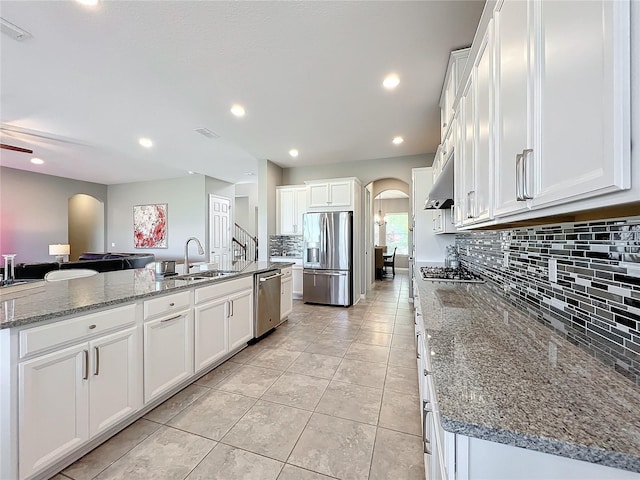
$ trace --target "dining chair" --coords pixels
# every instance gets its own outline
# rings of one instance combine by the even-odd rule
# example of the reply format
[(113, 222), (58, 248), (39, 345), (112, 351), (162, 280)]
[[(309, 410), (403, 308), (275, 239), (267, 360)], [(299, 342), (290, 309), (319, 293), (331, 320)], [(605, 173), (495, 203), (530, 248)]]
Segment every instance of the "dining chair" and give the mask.
[(397, 247), (394, 247), (393, 253), (389, 255), (383, 255), (384, 262), (383, 264), (386, 274), (386, 266), (390, 266), (392, 270), (392, 276), (395, 277), (395, 259)]

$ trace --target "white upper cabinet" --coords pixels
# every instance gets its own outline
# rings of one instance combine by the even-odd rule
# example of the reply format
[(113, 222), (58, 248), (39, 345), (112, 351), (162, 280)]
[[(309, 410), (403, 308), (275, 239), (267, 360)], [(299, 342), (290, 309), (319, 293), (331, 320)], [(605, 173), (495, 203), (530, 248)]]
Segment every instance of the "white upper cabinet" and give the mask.
[(491, 218), (492, 212), (493, 158), (493, 94), (493, 38), (492, 23), (490, 23), (480, 48), (479, 54), (474, 65), (472, 73), (475, 77), (476, 89), (476, 96), (474, 120), (475, 136), (475, 157), (474, 161), (475, 179), (475, 185), (470, 198), (472, 205), (473, 221), (484, 221)]
[(524, 155), (525, 195), (531, 197), (532, 209), (551, 203), (565, 202), (630, 187), (630, 152), (628, 146), (628, 122), (629, 96), (623, 94), (623, 84), (628, 81), (628, 59), (623, 56), (620, 48), (626, 40), (628, 49), (629, 9), (627, 2), (604, 0), (584, 2), (535, 2), (536, 31), (541, 42), (536, 49), (538, 63), (534, 74), (538, 84), (536, 100), (536, 123), (539, 127), (533, 152)]
[(441, 138), (444, 140), (451, 127), (454, 110), (454, 104), (458, 89), (460, 86), (463, 73), (470, 51), (469, 47), (451, 52), (447, 68), (440, 98), (441, 118)]
[[(466, 211), (455, 216), (459, 225), (484, 224), (523, 220), (559, 213), (568, 213), (615, 204), (614, 197), (603, 195), (631, 188), (630, 145), (630, 45), (629, 41), (630, 7), (628, 1), (576, 1), (501, 0), (484, 12), (465, 74), (466, 91), (459, 94), (457, 109), (464, 138), (455, 144), (463, 147), (462, 158), (456, 158), (456, 207)], [(474, 119), (474, 148), (470, 144), (470, 116)]]
[(496, 55), (496, 114), (495, 173), (495, 216), (526, 210), (527, 204), (524, 195), (522, 181), (523, 153), (531, 149), (533, 144), (532, 77), (530, 73), (530, 65), (532, 61), (532, 39), (528, 26), (532, 12), (531, 1), (507, 1), (498, 4), (494, 16)]
[(302, 219), (307, 207), (307, 189), (305, 185), (299, 186), (285, 186), (276, 188), (276, 199), (278, 216), (277, 217), (277, 224), (276, 228), (277, 234), (286, 235), (301, 235), (303, 227)]
[(461, 133), (460, 151), (456, 153), (456, 167), (461, 167), (455, 171), (454, 177), (455, 181), (454, 191), (459, 193), (457, 197), (458, 206), (457, 209), (460, 215), (461, 221), (458, 225), (465, 225), (473, 221), (475, 217), (475, 203), (473, 203), (473, 195), (475, 191), (475, 130), (474, 126), (475, 112), (475, 89), (474, 76), (471, 76), (464, 89), (460, 102), (460, 121), (462, 122)]
[(355, 188), (354, 183), (358, 180), (346, 178), (346, 179), (321, 180), (305, 182), (307, 186), (308, 198), (307, 208), (311, 211), (322, 211), (355, 210), (355, 203), (354, 192), (359, 189)]

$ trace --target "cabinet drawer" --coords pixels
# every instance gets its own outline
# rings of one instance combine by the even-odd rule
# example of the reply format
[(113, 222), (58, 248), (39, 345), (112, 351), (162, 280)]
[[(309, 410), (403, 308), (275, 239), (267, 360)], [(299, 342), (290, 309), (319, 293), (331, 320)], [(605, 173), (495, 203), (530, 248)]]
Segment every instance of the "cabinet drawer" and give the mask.
[(292, 277), (292, 267), (286, 267), (281, 269), (282, 278), (282, 282), (283, 281), (288, 278)]
[(76, 340), (80, 340), (88, 336), (129, 325), (135, 323), (135, 305), (129, 305), (122, 307), (116, 308), (105, 311), (46, 325), (21, 331), (19, 335), (20, 351), (20, 358), (45, 350), (49, 348)]
[(144, 302), (144, 318), (147, 319), (157, 315), (181, 310), (189, 307), (191, 302), (191, 292), (189, 291), (182, 292), (164, 296), (153, 300), (148, 300)]
[(227, 295), (240, 290), (251, 289), (253, 288), (253, 276), (244, 277), (244, 278), (222, 282), (199, 288), (195, 290), (195, 303), (197, 304)]

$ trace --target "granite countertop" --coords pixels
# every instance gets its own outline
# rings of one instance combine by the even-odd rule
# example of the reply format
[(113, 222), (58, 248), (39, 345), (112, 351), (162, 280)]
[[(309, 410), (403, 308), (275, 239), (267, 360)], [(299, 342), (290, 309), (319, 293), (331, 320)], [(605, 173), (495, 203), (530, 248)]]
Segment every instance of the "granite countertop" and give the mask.
[(443, 428), (450, 432), (633, 471), (640, 472), (640, 389), (632, 382), (600, 363), (588, 354), (530, 316), (521, 312), (483, 284), (434, 283), (417, 279), (425, 329), (428, 333), (435, 387)]
[(198, 286), (226, 281), (248, 276), (275, 268), (279, 268), (294, 264), (290, 262), (239, 262), (233, 268), (236, 272), (222, 277), (199, 279), (183, 279), (171, 277), (156, 281), (153, 270), (147, 269), (124, 270), (111, 272), (100, 273), (91, 277), (55, 282), (45, 282), (38, 287), (13, 293), (0, 292), (0, 329), (22, 326), (114, 305), (192, 288)]

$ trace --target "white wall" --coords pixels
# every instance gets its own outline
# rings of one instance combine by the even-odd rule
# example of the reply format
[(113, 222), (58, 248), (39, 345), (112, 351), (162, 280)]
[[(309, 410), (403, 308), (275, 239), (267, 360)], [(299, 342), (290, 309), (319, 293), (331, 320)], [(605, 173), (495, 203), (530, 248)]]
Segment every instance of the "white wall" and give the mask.
[(432, 167), (414, 169), (415, 182), (412, 194), (413, 209), (413, 213), (415, 217), (414, 236), (415, 262), (431, 262), (444, 263), (447, 245), (452, 245), (455, 241), (455, 236), (450, 234), (435, 234), (433, 231), (433, 214), (434, 210), (424, 210), (424, 200), (432, 185)]
[[(4, 167), (0, 167), (0, 253), (17, 253), (16, 263), (43, 262), (55, 260), (48, 253), (48, 244), (68, 243), (68, 199), (78, 193), (90, 195), (107, 205), (107, 185), (81, 181)], [(100, 242), (104, 251), (104, 236)]]
[(81, 194), (75, 194), (68, 201), (68, 234), (70, 249), (69, 261), (73, 261), (78, 260), (79, 256), (85, 252), (101, 252), (105, 251), (105, 207), (104, 203), (89, 195)]
[(259, 172), (258, 195), (259, 204), (258, 211), (258, 227), (259, 261), (267, 261), (269, 257), (268, 252), (268, 243), (269, 235), (275, 234), (276, 230), (276, 191), (275, 187), (282, 184), (282, 168), (268, 160), (259, 160), (259, 164), (258, 168)]
[(257, 183), (235, 184), (236, 200), (236, 221), (246, 230), (252, 235), (255, 236), (257, 232), (257, 225), (258, 191), (258, 187)]
[[(205, 244), (207, 237), (207, 209), (208, 195), (205, 176), (200, 175), (191, 175), (174, 179), (113, 185), (108, 186), (107, 245), (109, 251), (147, 253), (154, 253), (157, 259), (167, 259), (180, 260), (184, 258), (184, 243), (190, 237), (195, 236)], [(134, 249), (133, 228), (133, 205), (164, 203), (168, 204), (167, 214), (168, 228), (167, 226), (168, 249)], [(197, 255), (197, 250), (193, 247), (190, 251), (190, 261), (205, 261), (204, 256)], [(215, 188), (216, 182), (210, 182), (211, 189)], [(229, 197), (233, 199), (233, 194)]]
[(431, 166), (433, 162), (434, 154), (424, 154), (389, 158), (357, 161), (348, 161), (322, 165), (287, 168), (283, 170), (281, 185), (303, 184), (305, 180), (323, 179), (349, 177), (356, 177), (365, 185), (373, 181), (384, 178), (394, 178), (402, 180), (411, 185), (411, 168)]

